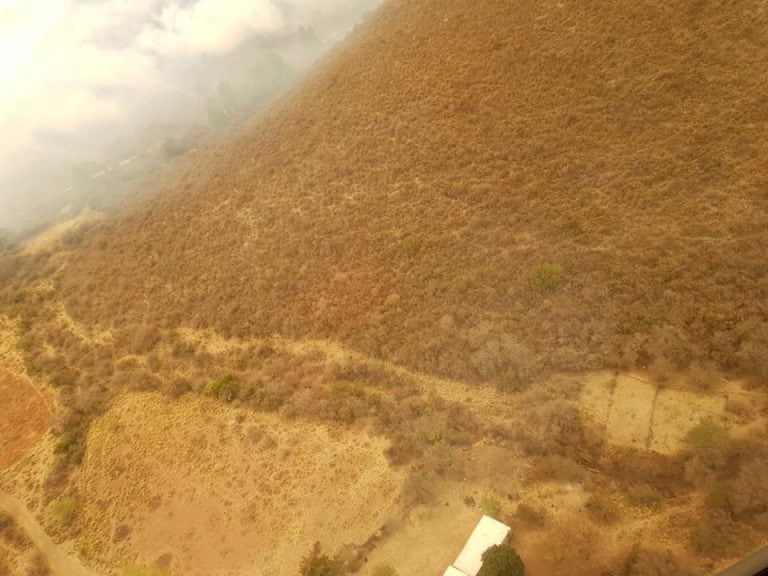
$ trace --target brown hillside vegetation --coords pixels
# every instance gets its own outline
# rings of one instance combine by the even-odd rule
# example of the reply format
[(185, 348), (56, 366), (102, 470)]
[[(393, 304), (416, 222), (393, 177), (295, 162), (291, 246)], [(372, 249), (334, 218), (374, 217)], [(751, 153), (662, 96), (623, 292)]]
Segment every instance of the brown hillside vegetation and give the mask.
[(566, 369), (662, 363), (683, 367), (695, 359), (765, 377), (768, 340), (768, 102), (765, 73), (768, 56), (768, 10), (757, 0), (728, 1), (555, 2), (490, 0), (478, 5), (455, 0), (390, 1), (284, 103), (238, 138), (194, 162), (154, 203), (97, 234), (63, 274), (62, 282), (72, 316), (107, 327), (190, 323), (238, 336), (280, 334), (338, 339), (358, 350), (445, 375), (480, 380), (513, 379), (537, 360), (546, 368)]
[[(126, 214), (59, 228), (55, 241), (0, 256), (0, 369), (17, 375), (0, 389), (16, 406), (0, 440), (0, 491), (27, 505), (39, 531), (77, 551), (89, 569), (212, 574), (293, 573), (316, 540), (351, 573), (367, 576), (375, 565), (395, 564), (401, 576), (443, 573), (483, 512), (509, 523), (531, 576), (635, 576), (712, 573), (767, 540), (768, 498), (764, 480), (768, 446), (768, 10), (764, 0), (661, 2), (389, 0), (285, 99), (225, 143), (187, 155), (145, 203)], [(49, 424), (47, 414), (36, 419), (29, 387), (55, 399), (47, 440), (28, 451)], [(26, 566), (11, 544), (0, 542), (0, 575), (5, 557)], [(36, 425), (21, 444), (21, 421)]]

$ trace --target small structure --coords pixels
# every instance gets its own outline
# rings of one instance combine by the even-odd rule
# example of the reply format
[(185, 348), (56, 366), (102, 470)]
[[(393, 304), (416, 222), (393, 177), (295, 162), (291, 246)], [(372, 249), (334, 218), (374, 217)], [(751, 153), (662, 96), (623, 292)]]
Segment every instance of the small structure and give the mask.
[(484, 515), (480, 520), (470, 536), (461, 552), (452, 565), (445, 571), (443, 576), (476, 576), (482, 566), (482, 554), (490, 547), (504, 543), (510, 531), (510, 527), (488, 516)]

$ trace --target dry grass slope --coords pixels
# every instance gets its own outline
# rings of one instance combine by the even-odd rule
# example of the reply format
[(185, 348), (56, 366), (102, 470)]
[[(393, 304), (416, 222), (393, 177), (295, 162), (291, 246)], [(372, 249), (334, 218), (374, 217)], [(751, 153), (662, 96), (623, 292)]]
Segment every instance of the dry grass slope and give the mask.
[[(332, 456), (360, 458), (392, 490), (365, 505), (391, 501), (402, 478), (402, 519), (350, 551), (349, 568), (360, 569), (368, 554), (390, 562), (422, 534), (435, 534), (440, 550), (404, 561), (403, 576), (441, 570), (483, 507), (497, 508), (514, 527), (533, 574), (653, 573), (679, 562), (709, 573), (759, 542), (768, 534), (768, 503), (763, 485), (768, 413), (768, 104), (764, 64), (768, 59), (768, 11), (760, 0), (601, 3), (488, 0), (477, 6), (456, 0), (390, 0), (299, 88), (234, 139), (202, 153), (157, 187), (155, 199), (116, 219), (85, 223), (32, 253), (0, 254), (0, 328), (14, 337), (0, 340), (0, 363), (55, 393), (57, 408), (46, 450), (54, 465), (34, 454), (16, 464), (12, 486), (26, 486), (37, 511), (74, 505), (71, 522), (45, 525), (57, 539), (79, 536), (80, 549), (102, 566), (172, 560), (173, 569), (235, 572), (278, 560), (265, 558), (282, 526), (243, 525), (249, 511), (290, 520), (317, 503), (300, 496), (336, 485), (325, 469), (301, 479), (292, 460), (325, 466), (306, 437), (322, 438)], [(294, 538), (286, 562), (295, 563), (314, 538), (335, 549), (342, 545), (343, 522), (330, 521)], [(345, 522), (362, 528), (348, 539), (360, 544), (384, 517), (371, 507)], [(281, 434), (256, 429), (253, 449), (245, 426), (272, 421)], [(446, 518), (462, 519), (442, 534), (432, 529)], [(259, 441), (277, 434), (277, 458)], [(194, 556), (206, 544), (219, 560)], [(164, 392), (171, 400), (125, 392)], [(242, 539), (253, 536), (263, 544), (251, 550)], [(377, 434), (369, 447), (349, 443)], [(184, 422), (195, 422), (201, 433), (189, 435)], [(243, 511), (251, 493), (264, 498)], [(189, 520), (196, 534), (175, 530)], [(156, 546), (174, 540), (173, 551)]]
[[(240, 337), (278, 333), (295, 338), (329, 338), (419, 369), (472, 380), (502, 381), (510, 371), (508, 350), (531, 350), (546, 369), (664, 365), (685, 366), (696, 359), (765, 378), (768, 371), (762, 352), (768, 347), (768, 194), (768, 105), (764, 64), (768, 56), (768, 12), (759, 0), (661, 2), (554, 2), (490, 0), (478, 7), (459, 0), (392, 0), (283, 103), (239, 137), (191, 163), (154, 203), (103, 229), (63, 272), (62, 283), (73, 316), (102, 326), (177, 325), (182, 319)], [(539, 291), (530, 276), (543, 264), (560, 271), (557, 283)]]

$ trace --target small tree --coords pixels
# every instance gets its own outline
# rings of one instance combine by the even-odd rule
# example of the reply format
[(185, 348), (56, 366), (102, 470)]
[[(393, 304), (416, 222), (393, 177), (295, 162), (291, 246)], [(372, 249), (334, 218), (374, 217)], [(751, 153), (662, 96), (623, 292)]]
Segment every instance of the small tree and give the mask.
[(707, 467), (717, 469), (725, 466), (730, 446), (730, 439), (727, 430), (710, 419), (703, 419), (700, 423), (689, 431), (684, 438), (684, 442), (693, 456), (697, 458)]
[(528, 279), (531, 289), (540, 294), (547, 294), (557, 291), (565, 282), (565, 275), (563, 269), (559, 264), (551, 263), (541, 263), (536, 265), (530, 270)]
[(300, 565), (300, 576), (343, 576), (344, 572), (343, 563), (337, 559), (333, 559), (324, 554), (321, 554), (321, 548), (319, 542), (316, 542), (309, 555), (303, 558)]
[(388, 563), (379, 564), (374, 568), (372, 572), (372, 576), (397, 576), (397, 573), (395, 569), (392, 565)]
[(49, 510), (53, 518), (57, 523), (67, 525), (72, 524), (75, 518), (77, 511), (77, 506), (75, 501), (70, 498), (61, 498), (51, 503)]
[(476, 576), (524, 576), (524, 563), (514, 549), (506, 545), (494, 545), (486, 550), (482, 555), (483, 564)]
[(222, 374), (207, 384), (204, 390), (205, 394), (226, 402), (231, 402), (237, 398), (239, 394), (240, 388), (238, 383), (232, 375), (228, 374)]

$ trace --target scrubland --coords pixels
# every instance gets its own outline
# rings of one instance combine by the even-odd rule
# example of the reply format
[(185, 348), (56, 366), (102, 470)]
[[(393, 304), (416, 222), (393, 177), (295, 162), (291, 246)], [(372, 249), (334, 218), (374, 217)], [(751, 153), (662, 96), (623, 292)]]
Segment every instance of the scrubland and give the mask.
[[(208, 573), (252, 574), (254, 561), (277, 574), (292, 574), (313, 540), (321, 541), (353, 573), (368, 574), (375, 564), (393, 564), (401, 575), (439, 573), (450, 563), (482, 511), (507, 521), (531, 574), (642, 576), (706, 573), (749, 551), (768, 538), (768, 429), (768, 103), (764, 91), (768, 15), (757, 0), (715, 5), (704, 2), (543, 3), (490, 0), (475, 8), (457, 0), (391, 0), (290, 95), (228, 142), (197, 155), (156, 186), (152, 199), (124, 214), (68, 228), (56, 246), (6, 252), (0, 259), (0, 313), (12, 333), (20, 361), (0, 367), (56, 396), (47, 456), (31, 455), (0, 474), (0, 489), (23, 495), (48, 532), (61, 541), (72, 539), (84, 562), (102, 571), (186, 573), (201, 561)], [(338, 486), (380, 486), (346, 504), (328, 495), (330, 463), (312, 480), (299, 477), (317, 439), (317, 463), (343, 445), (361, 461), (344, 463)], [(311, 533), (271, 531), (254, 520), (261, 514), (295, 529), (303, 515), (313, 520)], [(18, 569), (7, 558), (20, 546), (10, 527), (0, 549), (0, 574)], [(185, 507), (201, 508), (194, 535), (182, 532)], [(220, 554), (220, 563), (194, 555), (207, 543)], [(277, 541), (298, 543), (270, 558), (264, 555)], [(324, 518), (311, 495), (332, 504)], [(284, 446), (268, 428), (283, 430)]]

